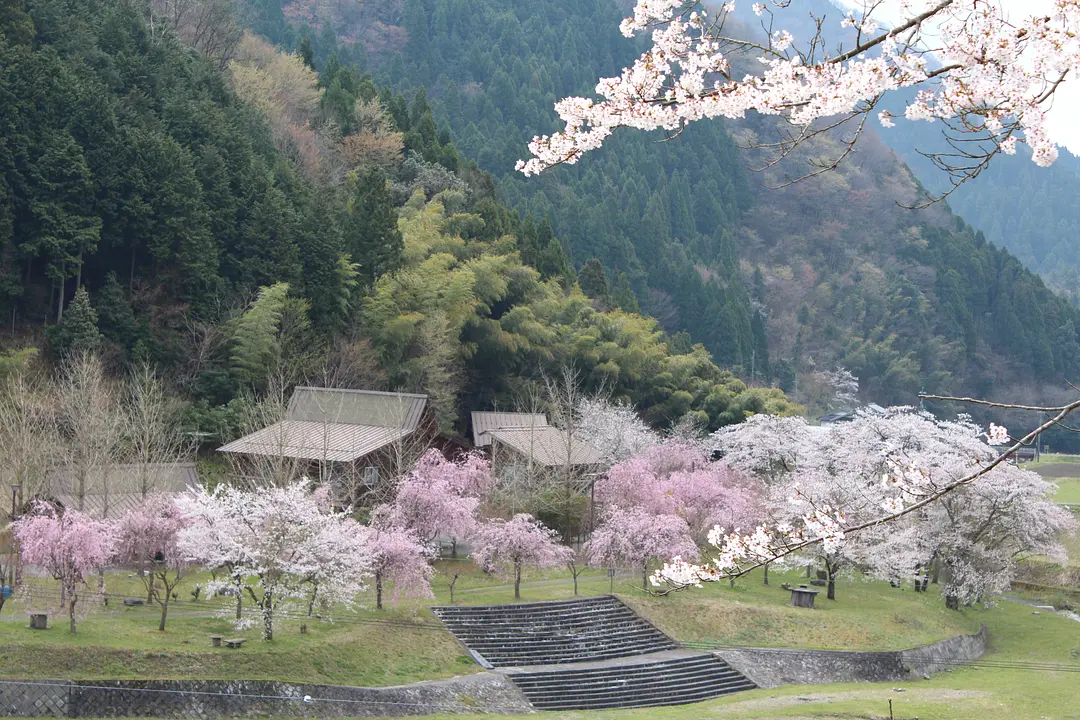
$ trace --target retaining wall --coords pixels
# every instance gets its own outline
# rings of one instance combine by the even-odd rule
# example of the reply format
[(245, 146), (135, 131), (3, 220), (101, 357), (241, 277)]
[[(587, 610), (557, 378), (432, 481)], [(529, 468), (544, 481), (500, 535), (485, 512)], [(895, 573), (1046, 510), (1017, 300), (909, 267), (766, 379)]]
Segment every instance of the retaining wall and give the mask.
[(769, 688), (789, 684), (824, 684), (842, 682), (883, 682), (908, 680), (941, 671), (954, 664), (979, 659), (986, 651), (987, 633), (984, 625), (977, 634), (971, 635), (960, 635), (920, 647), (898, 651), (871, 652), (761, 648), (742, 648), (717, 651), (718, 655), (761, 687)]
[(369, 688), (256, 681), (141, 680), (105, 681), (24, 681), (0, 680), (0, 715), (16, 717), (149, 717), (172, 718), (266, 717), (303, 717), (320, 718), (423, 715), (436, 713), (473, 712), (525, 713), (532, 709), (506, 676), (493, 673), (479, 673), (452, 679), (381, 688)]

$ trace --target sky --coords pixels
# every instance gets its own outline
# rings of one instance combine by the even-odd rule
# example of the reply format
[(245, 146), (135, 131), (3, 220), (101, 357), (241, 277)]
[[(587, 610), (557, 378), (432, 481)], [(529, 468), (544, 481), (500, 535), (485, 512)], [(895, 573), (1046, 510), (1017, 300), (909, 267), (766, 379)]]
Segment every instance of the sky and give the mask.
[[(1076, 155), (1080, 155), (1080, 122), (1075, 121), (1080, 115), (1080, 78), (1074, 78), (1071, 82), (1067, 81), (1056, 92), (1050, 113), (1048, 125), (1052, 136), (1058, 144), (1063, 146)], [(1046, 12), (1052, 5), (1051, 0), (996, 0), (1004, 8), (1011, 20), (1018, 21), (1029, 15)], [(886, 0), (886, 5), (872, 16), (882, 21), (888, 22), (900, 17), (897, 8), (899, 3), (895, 0)], [(860, 0), (832, 0), (834, 4), (859, 10), (865, 4)]]

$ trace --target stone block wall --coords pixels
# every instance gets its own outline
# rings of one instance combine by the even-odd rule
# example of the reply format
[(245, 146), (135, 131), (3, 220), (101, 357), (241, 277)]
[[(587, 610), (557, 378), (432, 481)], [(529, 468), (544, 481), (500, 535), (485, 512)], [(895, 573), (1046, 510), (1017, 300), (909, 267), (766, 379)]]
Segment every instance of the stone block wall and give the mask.
[(0, 681), (0, 714), (15, 717), (138, 717), (207, 719), (222, 717), (299, 717), (322, 718), (355, 717), (392, 717), (461, 712), (497, 712), (505, 714), (531, 712), (531, 707), (512, 683), (504, 676), (493, 673), (479, 673), (452, 679), (391, 687), (371, 688), (283, 683), (263, 681), (136, 680), (110, 681)]
[(741, 648), (716, 651), (718, 655), (761, 687), (769, 688), (789, 684), (822, 684), (848, 682), (883, 682), (908, 680), (943, 670), (952, 665), (978, 659), (985, 652), (987, 639), (986, 630), (984, 626), (975, 635), (960, 635), (927, 645), (902, 651), (871, 652), (758, 648)]

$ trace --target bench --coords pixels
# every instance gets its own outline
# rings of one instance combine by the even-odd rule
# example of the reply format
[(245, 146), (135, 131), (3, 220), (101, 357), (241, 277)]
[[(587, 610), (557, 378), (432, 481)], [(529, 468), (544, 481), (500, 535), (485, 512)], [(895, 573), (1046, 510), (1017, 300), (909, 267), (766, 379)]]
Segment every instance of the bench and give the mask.
[(145, 606), (145, 601), (140, 598), (125, 598), (123, 601), (124, 606), (130, 607)]
[(242, 644), (247, 640), (244, 638), (233, 638), (224, 640), (225, 646), (231, 649), (236, 649), (241, 648)]
[(223, 636), (219, 635), (210, 635), (210, 639), (213, 647), (221, 647)]

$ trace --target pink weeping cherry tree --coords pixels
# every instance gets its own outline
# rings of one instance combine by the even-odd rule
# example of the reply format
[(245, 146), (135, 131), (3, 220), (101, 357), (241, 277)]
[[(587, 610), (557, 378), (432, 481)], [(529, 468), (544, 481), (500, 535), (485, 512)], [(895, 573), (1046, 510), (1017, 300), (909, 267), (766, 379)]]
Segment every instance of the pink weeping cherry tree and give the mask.
[(170, 599), (175, 589), (194, 565), (192, 560), (179, 551), (178, 540), (181, 531), (191, 523), (190, 518), (182, 512), (170, 498), (157, 494), (149, 496), (138, 506), (125, 513), (115, 524), (114, 537), (118, 560), (136, 566), (145, 571), (140, 576), (147, 590), (147, 595), (161, 607), (159, 631), (165, 631)]
[(476, 529), (476, 513), (482, 500), (492, 483), (489, 461), (472, 452), (457, 461), (447, 460), (438, 450), (432, 449), (425, 453), (409, 473), (401, 479), (392, 502), (377, 509), (374, 518), (374, 523), (382, 527), (394, 527), (412, 532), (421, 543), (430, 544), (440, 536), (456, 539), (468, 538)]
[(94, 520), (74, 509), (65, 509), (62, 513), (49, 503), (36, 503), (32, 513), (14, 522), (12, 526), (14, 537), (19, 544), (20, 561), (24, 564), (41, 567), (60, 584), (62, 602), (69, 616), (71, 633), (76, 633), (78, 605), (83, 598), (82, 588), (88, 588), (86, 579), (103, 568), (113, 555), (112, 528), (106, 523)]
[(376, 593), (376, 609), (383, 609), (384, 588), (388, 582), (392, 587), (391, 602), (396, 603), (400, 597), (429, 598), (434, 597), (430, 584), (435, 570), (430, 564), (431, 554), (430, 548), (420, 541), (412, 530), (391, 526), (370, 528), (367, 541)]
[(762, 516), (760, 484), (749, 475), (721, 463), (707, 460), (699, 448), (677, 440), (667, 440), (618, 463), (596, 483), (596, 498), (598, 502), (625, 510), (640, 509), (654, 515), (673, 515), (685, 520), (692, 538), (702, 543), (710, 529), (718, 524), (730, 527), (752, 527)]
[(474, 536), (474, 548), (472, 555), (477, 564), (486, 571), (509, 571), (513, 573), (515, 599), (520, 599), (520, 588), (522, 569), (528, 566), (541, 568), (565, 565), (573, 558), (572, 550), (558, 542), (557, 533), (529, 515), (524, 513), (515, 515), (511, 520), (493, 519), (481, 525)]
[(690, 528), (685, 519), (673, 514), (658, 514), (641, 507), (626, 509), (611, 507), (605, 512), (602, 522), (585, 545), (586, 558), (591, 565), (602, 567), (618, 567), (641, 571), (642, 589), (649, 589), (649, 577), (648, 566), (651, 561), (677, 558), (692, 561), (697, 559), (699, 555), (697, 546), (691, 537)]

